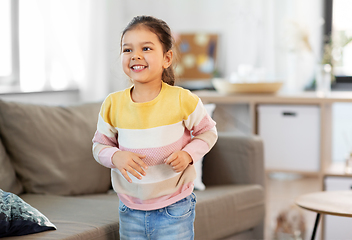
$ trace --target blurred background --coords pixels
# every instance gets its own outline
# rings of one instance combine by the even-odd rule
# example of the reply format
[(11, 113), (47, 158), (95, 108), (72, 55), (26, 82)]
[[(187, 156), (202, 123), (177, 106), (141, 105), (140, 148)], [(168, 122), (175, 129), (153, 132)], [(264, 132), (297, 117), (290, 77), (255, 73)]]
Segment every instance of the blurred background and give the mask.
[[(286, 93), (308, 91), (314, 91), (314, 87), (317, 65), (330, 64), (333, 68), (331, 83), (333, 90), (352, 90), (352, 80), (352, 1), (348, 0), (190, 0), (138, 0), (132, 1), (110, 0), (0, 0), (0, 98), (6, 100), (51, 104), (66, 104), (102, 101), (109, 93), (129, 87), (130, 82), (121, 69), (120, 48), (121, 32), (135, 15), (151, 15), (166, 21), (172, 30), (179, 50), (178, 79), (177, 84), (193, 90), (213, 88), (211, 80), (216, 77), (235, 82), (241, 80), (252, 82), (270, 81), (283, 82), (281, 92)], [(344, 159), (344, 155), (352, 140), (345, 134), (351, 132), (352, 106), (347, 103), (335, 103), (333, 107), (333, 160), (340, 161)], [(217, 106), (217, 111), (222, 114), (226, 126), (235, 122), (236, 127), (243, 126), (242, 132), (251, 133), (246, 119), (241, 119), (241, 110), (248, 111), (247, 106), (239, 105), (232, 109), (221, 112), (221, 106)], [(198, 66), (196, 75), (189, 71), (191, 66)], [(192, 52), (196, 45), (204, 47)], [(231, 119), (227, 120), (226, 115), (231, 115)]]
[[(213, 89), (212, 79), (219, 78), (232, 82), (282, 82), (281, 93), (287, 94), (305, 91), (315, 91), (315, 81), (319, 67), (329, 65), (331, 69), (331, 91), (352, 91), (352, 0), (136, 0), (132, 1), (124, 0), (0, 0), (0, 99), (33, 103), (60, 105), (102, 101), (109, 93), (121, 90), (129, 86), (131, 81), (123, 74), (120, 61), (120, 44), (121, 32), (135, 15), (151, 15), (162, 19), (168, 23), (174, 35), (180, 56), (176, 71), (180, 75), (177, 84), (192, 90)], [(281, 182), (268, 179), (267, 233), (271, 233), (280, 207), (285, 206), (301, 192), (317, 191), (321, 189), (321, 183), (318, 177), (304, 180)], [(344, 162), (346, 153), (352, 151), (352, 103), (335, 103), (332, 108), (332, 162)], [(250, 134), (249, 107), (244, 104), (226, 108), (220, 104), (215, 108), (223, 121), (224, 127), (239, 127), (241, 131)], [(308, 222), (313, 222), (316, 215), (312, 215)], [(277, 129), (276, 125), (269, 130)]]
[[(220, 1), (210, 0), (151, 0), (147, 1), (139, 0), (133, 1), (111, 0), (100, 1), (96, 0), (0, 0), (0, 92), (15, 91), (13, 86), (25, 92), (48, 90), (61, 91), (67, 89), (79, 89), (79, 101), (92, 101), (101, 100), (110, 92), (121, 90), (129, 84), (120, 67), (120, 34), (129, 21), (136, 15), (151, 15), (166, 21), (175, 34), (216, 34), (218, 38), (214, 72), (217, 77), (230, 78), (239, 71), (245, 71), (249, 68), (261, 73), (267, 79), (273, 79), (285, 82), (282, 90), (292, 91), (303, 90), (312, 83), (316, 64), (320, 62), (323, 55), (325, 17), (324, 10), (327, 0), (224, 0)], [(351, 7), (350, 0), (334, 0), (342, 2)], [(182, 86), (182, 77), (179, 82)]]

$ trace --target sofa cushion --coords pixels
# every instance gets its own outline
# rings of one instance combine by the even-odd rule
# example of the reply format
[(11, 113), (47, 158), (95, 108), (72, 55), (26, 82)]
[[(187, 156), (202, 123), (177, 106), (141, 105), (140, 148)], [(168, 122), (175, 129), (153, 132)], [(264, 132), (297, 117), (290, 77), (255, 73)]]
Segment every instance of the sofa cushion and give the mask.
[(0, 139), (0, 189), (5, 190), (3, 191), (11, 192), (15, 194), (20, 194), (23, 190), (23, 188), (16, 176), (15, 171), (12, 165), (4, 147), (1, 138)]
[(195, 228), (195, 239), (221, 239), (250, 229), (254, 227), (264, 219), (265, 206), (264, 191), (260, 185), (250, 184), (246, 185), (208, 186), (206, 191), (195, 191), (197, 198)]
[(49, 219), (36, 209), (24, 201), (16, 195), (12, 193), (5, 192), (0, 189), (0, 237), (16, 236), (20, 236), (25, 235), (51, 230), (55, 230), (57, 228), (49, 220)]
[(74, 195), (106, 192), (111, 187), (110, 176), (110, 170), (98, 164), (93, 158), (91, 149), (92, 145), (92, 139), (96, 128), (97, 118), (100, 107), (100, 103), (93, 103), (67, 107), (59, 106), (44, 106), (10, 102), (0, 101), (0, 133), (5, 147), (24, 188), (25, 192), (32, 193), (40, 193), (62, 195)]
[[(101, 240), (112, 239), (119, 239), (119, 215), (118, 211), (119, 201), (116, 194), (108, 196), (104, 195), (105, 200), (101, 200), (77, 197), (69, 197), (48, 195), (30, 194), (23, 194), (21, 198), (42, 212), (57, 228), (57, 230), (44, 232), (26, 236), (25, 240), (39, 240), (56, 239), (75, 240), (80, 239), (84, 240), (89, 239)], [(20, 237), (3, 238), (2, 240), (24, 240)]]

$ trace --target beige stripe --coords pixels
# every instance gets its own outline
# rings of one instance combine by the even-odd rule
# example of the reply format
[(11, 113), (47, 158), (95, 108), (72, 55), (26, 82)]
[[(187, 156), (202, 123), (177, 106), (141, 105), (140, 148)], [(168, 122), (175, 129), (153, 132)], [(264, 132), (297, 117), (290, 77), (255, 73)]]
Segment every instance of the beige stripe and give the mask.
[(108, 146), (101, 144), (97, 142), (95, 142), (94, 144), (93, 142), (92, 152), (93, 150), (93, 155), (95, 159), (98, 163), (102, 164), (99, 158), (99, 154), (102, 149), (103, 151), (103, 149), (108, 147)]
[(129, 196), (138, 198), (142, 200), (146, 200), (155, 198), (160, 197), (166, 195), (172, 194), (175, 192), (183, 185), (193, 182), (196, 177), (195, 169), (193, 165), (189, 165), (183, 173), (167, 180), (156, 183), (144, 184), (130, 183), (125, 180), (121, 175), (114, 171), (111, 171), (113, 188), (118, 193), (125, 194)]
[(105, 135), (110, 138), (114, 138), (116, 136), (117, 132), (117, 130), (109, 124), (106, 122), (104, 120), (99, 113), (99, 116), (97, 126), (97, 130), (101, 133)]
[(215, 125), (213, 128), (208, 131), (194, 137), (200, 139), (204, 141), (208, 144), (210, 150), (213, 146), (214, 146), (216, 142), (218, 137), (217, 136), (217, 131)]
[(194, 126), (197, 126), (201, 121), (207, 114), (207, 112), (205, 108), (200, 99), (194, 111), (188, 116), (187, 120), (184, 121), (185, 126), (189, 129), (190, 129)]
[[(148, 165), (148, 169), (145, 169), (145, 171), (146, 175), (142, 177), (141, 181), (128, 172), (127, 173), (130, 178), (131, 178), (132, 182), (133, 183), (142, 184), (159, 183), (168, 179), (174, 178), (176, 176), (180, 177), (181, 173), (176, 173), (170, 165), (166, 164), (157, 164), (159, 165), (149, 166)], [(112, 169), (116, 172), (122, 177), (122, 173), (117, 169)]]

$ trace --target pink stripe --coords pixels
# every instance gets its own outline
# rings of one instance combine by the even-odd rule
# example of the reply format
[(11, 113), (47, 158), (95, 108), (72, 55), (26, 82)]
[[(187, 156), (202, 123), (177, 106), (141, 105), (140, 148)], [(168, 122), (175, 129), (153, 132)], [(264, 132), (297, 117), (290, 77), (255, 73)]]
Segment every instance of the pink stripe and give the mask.
[(165, 146), (156, 148), (134, 149), (126, 148), (122, 146), (120, 146), (120, 150), (124, 151), (128, 151), (144, 155), (147, 157), (143, 159), (147, 166), (152, 166), (162, 164), (164, 164), (164, 160), (172, 154), (173, 152), (182, 150), (191, 140), (191, 136), (189, 131), (186, 128), (185, 131), (183, 135), (180, 139), (173, 143)]
[(115, 147), (108, 147), (103, 149), (99, 152), (98, 157), (102, 165), (109, 168), (116, 168), (114, 164), (112, 162), (112, 157), (115, 153), (115, 152), (119, 151), (119, 149)]
[(141, 210), (153, 210), (162, 208), (170, 205), (188, 196), (192, 193), (194, 186), (194, 182), (189, 183), (181, 186), (175, 193), (168, 195), (163, 196), (156, 198), (147, 200), (143, 200), (123, 194), (118, 194), (119, 199), (128, 207), (132, 209)]
[(201, 139), (195, 138), (186, 146), (182, 149), (182, 150), (186, 152), (192, 157), (193, 163), (194, 163), (201, 159), (210, 149), (209, 150), (209, 145), (204, 141)]
[(192, 130), (193, 130), (192, 135), (195, 136), (196, 136), (210, 130), (212, 128), (217, 124), (215, 122), (207, 113), (196, 127), (195, 125)]
[(107, 136), (103, 134), (98, 131), (97, 130), (92, 141), (94, 142), (92, 143), (96, 143), (96, 142), (100, 143), (104, 145), (112, 146), (113, 147), (117, 147), (117, 140), (116, 138), (112, 138), (108, 137)]

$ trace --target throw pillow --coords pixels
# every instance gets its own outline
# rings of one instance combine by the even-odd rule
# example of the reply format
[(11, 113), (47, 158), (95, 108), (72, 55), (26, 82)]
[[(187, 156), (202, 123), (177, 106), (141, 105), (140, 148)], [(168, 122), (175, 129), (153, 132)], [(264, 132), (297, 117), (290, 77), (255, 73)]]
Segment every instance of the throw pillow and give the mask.
[(48, 218), (41, 213), (35, 208), (30, 205), (14, 194), (4, 191), (0, 189), (0, 237), (19, 236), (51, 230), (56, 230), (56, 226), (50, 222)]
[[(194, 183), (194, 188), (197, 190), (201, 190), (201, 191), (205, 190), (205, 186), (202, 180), (202, 175), (203, 159), (205, 158), (201, 158), (201, 159), (197, 161), (194, 165), (196, 172), (197, 175), (195, 180)], [(216, 106), (215, 104), (204, 104), (205, 109), (206, 109), (208, 114), (212, 117)]]
[(105, 193), (111, 188), (110, 171), (111, 170), (100, 165), (94, 160), (92, 152), (92, 139), (95, 133), (99, 110), (102, 103), (92, 103), (73, 106), (50, 106), (20, 103), (0, 101), (0, 135), (9, 157), (24, 188), (24, 192), (31, 193), (62, 195), (76, 195), (100, 193)]

